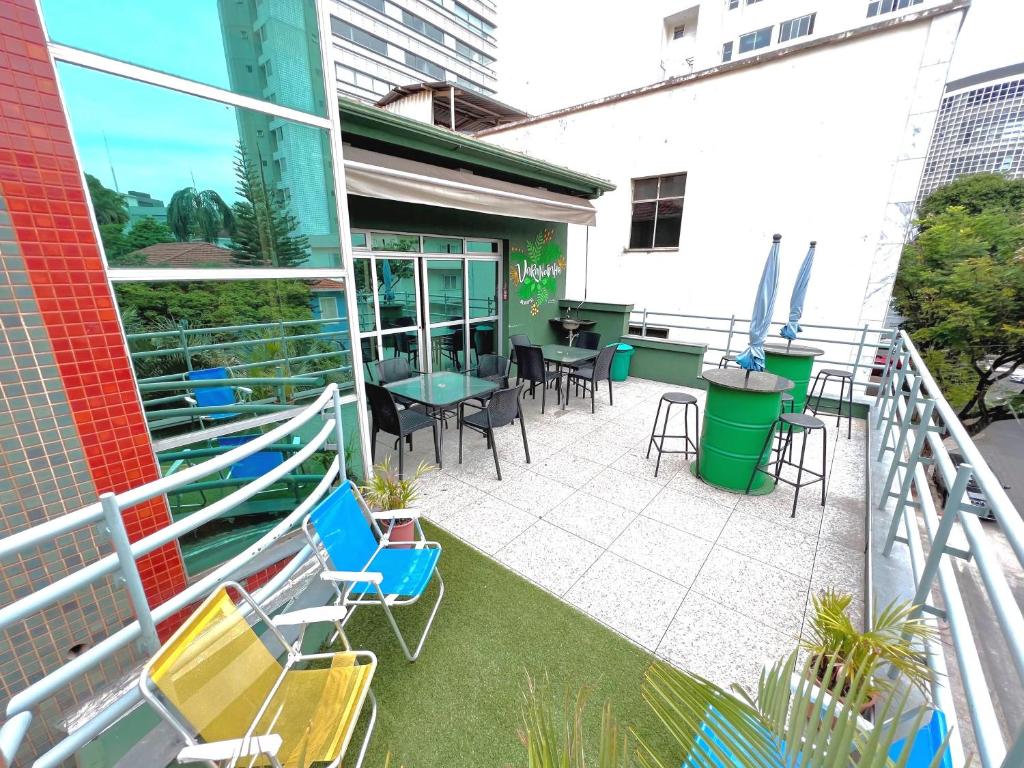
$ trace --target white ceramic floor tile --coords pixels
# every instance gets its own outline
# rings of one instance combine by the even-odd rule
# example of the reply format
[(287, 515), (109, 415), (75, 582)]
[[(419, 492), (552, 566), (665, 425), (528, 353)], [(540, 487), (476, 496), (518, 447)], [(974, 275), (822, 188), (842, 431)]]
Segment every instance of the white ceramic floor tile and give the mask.
[(566, 452), (559, 452), (535, 466), (538, 473), (574, 488), (585, 488), (590, 479), (605, 468), (602, 464), (574, 456), (570, 457)]
[(712, 548), (712, 543), (644, 516), (640, 516), (627, 527), (611, 547), (610, 551), (686, 587), (690, 586)]
[(805, 498), (802, 492), (796, 516), (792, 518), (793, 496), (793, 489), (785, 485), (780, 485), (769, 494), (760, 496), (742, 496), (736, 506), (736, 510), (780, 525), (798, 530), (816, 537), (821, 525), (822, 509), (819, 503), (821, 498), (813, 493), (813, 488), (803, 490), (812, 492)]
[(693, 584), (693, 590), (747, 616), (794, 637), (799, 635), (809, 589), (809, 581), (727, 549), (719, 545), (713, 549)]
[(449, 514), (441, 524), (450, 532), (488, 554), (494, 554), (526, 529), (536, 522), (537, 518), (505, 502), (490, 496), (486, 496), (478, 502), (471, 503)]
[(427, 482), (422, 483), (419, 496), (414, 503), (428, 518), (436, 522), (441, 522), (449, 515), (456, 510), (467, 504), (480, 501), (486, 494), (482, 491), (445, 472), (439, 472)]
[(786, 527), (737, 510), (733, 512), (718, 540), (718, 544), (748, 557), (761, 561), (806, 580), (810, 579), (817, 543), (817, 537), (792, 528)]
[(548, 511), (564, 501), (575, 492), (574, 488), (533, 471), (527, 470), (510, 480), (497, 483), (490, 491), (494, 496), (538, 517), (542, 517)]
[(660, 485), (632, 474), (609, 468), (598, 474), (588, 483), (586, 488), (587, 492), (635, 512), (640, 512), (649, 504), (662, 489)]
[(686, 588), (606, 551), (565, 595), (567, 601), (642, 646), (653, 651), (661, 640), (686, 592)]
[(644, 516), (658, 521), (663, 524), (713, 542), (717, 539), (732, 513), (731, 510), (706, 497), (669, 488), (665, 488), (643, 511)]
[(541, 519), (521, 534), (498, 552), (497, 559), (535, 583), (558, 595), (562, 595), (580, 578), (602, 553), (603, 549)]
[(553, 508), (545, 514), (543, 519), (604, 548), (608, 547), (638, 514), (625, 509), (603, 499), (591, 495), (583, 491), (578, 491), (563, 502)]
[(755, 693), (761, 669), (789, 653), (795, 645), (795, 640), (699, 594), (691, 591), (684, 599), (677, 613), (657, 650), (658, 654), (679, 668), (708, 679), (726, 689), (734, 683), (738, 683), (750, 693)]

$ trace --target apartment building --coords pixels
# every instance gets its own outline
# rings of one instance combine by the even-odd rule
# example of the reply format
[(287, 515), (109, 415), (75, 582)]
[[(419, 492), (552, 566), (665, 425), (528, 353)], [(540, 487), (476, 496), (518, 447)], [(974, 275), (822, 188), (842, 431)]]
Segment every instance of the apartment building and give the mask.
[(339, 93), (366, 102), (376, 102), (395, 88), (421, 82), (448, 82), (485, 95), (493, 95), (498, 87), (494, 69), (497, 53), (496, 3), (491, 0), (337, 0), (331, 5), (331, 20)]

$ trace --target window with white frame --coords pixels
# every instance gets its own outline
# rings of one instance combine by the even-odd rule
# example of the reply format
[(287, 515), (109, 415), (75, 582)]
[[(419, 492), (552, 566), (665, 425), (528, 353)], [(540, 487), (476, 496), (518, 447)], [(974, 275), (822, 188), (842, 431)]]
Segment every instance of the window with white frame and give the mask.
[(723, 44), (722, 51), (722, 62), (728, 62), (732, 59), (733, 51), (733, 41), (728, 41)]
[(671, 249), (679, 246), (681, 222), (686, 182), (686, 173), (634, 179), (632, 183), (632, 210), (629, 249), (634, 250)]
[(814, 30), (814, 25), (816, 14), (812, 13), (780, 23), (778, 42), (782, 43), (792, 39), (812, 34)]
[(337, 298), (333, 296), (318, 297), (318, 302), (320, 314), (320, 318), (324, 320), (337, 319), (339, 314)]
[(769, 46), (771, 42), (773, 26), (769, 26), (764, 28), (750, 32), (739, 37), (739, 53), (743, 53)]
[(677, 40), (681, 38), (685, 35), (685, 25), (676, 25), (672, 30), (672, 39)]
[(924, 0), (874, 0), (868, 4), (867, 15), (869, 18), (878, 15), (904, 9), (913, 5), (921, 4)]

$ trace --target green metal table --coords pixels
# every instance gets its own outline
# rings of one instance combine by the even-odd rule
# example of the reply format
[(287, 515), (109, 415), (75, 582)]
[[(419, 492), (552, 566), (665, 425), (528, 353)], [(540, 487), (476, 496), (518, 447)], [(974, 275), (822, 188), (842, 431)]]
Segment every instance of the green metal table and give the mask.
[(799, 413), (803, 411), (807, 396), (808, 386), (815, 358), (823, 354), (825, 350), (794, 344), (765, 344), (765, 371), (793, 380), (794, 385), (789, 391), (793, 398), (793, 411)]
[[(595, 350), (556, 344), (542, 345), (543, 360), (556, 364), (556, 374), (561, 378), (564, 369), (575, 367), (582, 363), (592, 360), (598, 356), (599, 350)], [(560, 398), (563, 410), (567, 409), (568, 395), (568, 381), (566, 381), (564, 397)]]
[[(699, 445), (699, 476), (704, 482), (734, 492), (744, 493), (755, 467), (762, 462), (762, 451), (766, 437), (780, 411), (781, 393), (795, 386), (791, 380), (766, 372), (750, 372), (736, 368), (704, 370), (702, 376), (708, 383), (707, 396)], [(749, 493), (759, 495), (771, 492), (775, 484), (767, 475), (758, 474)], [(698, 465), (695, 461), (690, 470), (696, 474)]]
[[(386, 389), (409, 400), (423, 405), (432, 418), (443, 417), (444, 412), (449, 410), (466, 400), (479, 397), (498, 389), (498, 385), (494, 382), (454, 372), (436, 372), (417, 376), (383, 385)], [(438, 455), (443, 459), (443, 428), (439, 432)]]

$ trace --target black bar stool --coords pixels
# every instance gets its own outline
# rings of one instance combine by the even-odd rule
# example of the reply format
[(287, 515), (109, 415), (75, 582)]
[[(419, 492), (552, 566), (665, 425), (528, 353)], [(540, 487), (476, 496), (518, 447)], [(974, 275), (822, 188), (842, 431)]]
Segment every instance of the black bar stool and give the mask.
[[(694, 437), (699, 431), (699, 408), (696, 397), (684, 392), (669, 392), (662, 395), (660, 400), (647, 451), (647, 458), (649, 458), (651, 447), (655, 447), (658, 452), (658, 458), (656, 464), (655, 477), (658, 477), (662, 453), (683, 454), (686, 459), (692, 454), (698, 463), (698, 477), (699, 475), (699, 459), (696, 441), (690, 436), (689, 427), (689, 413), (692, 405), (694, 413)], [(672, 405), (681, 405), (683, 409), (683, 434), (667, 434), (667, 426)], [(666, 438), (684, 440), (683, 450), (674, 450), (664, 449), (663, 445)], [(661, 432), (656, 433), (663, 403), (667, 404)]]
[[(814, 416), (803, 413), (783, 413), (772, 425), (762, 447), (762, 454), (768, 447), (777, 428), (785, 433), (785, 437), (776, 449), (774, 473), (764, 467), (771, 465), (755, 466), (745, 492), (749, 493), (758, 471), (773, 476), (776, 483), (782, 482), (795, 488), (795, 492), (791, 517), (795, 517), (800, 488), (821, 482), (821, 506), (825, 507), (826, 497), (825, 481), (827, 461), (827, 432), (824, 422)], [(817, 430), (821, 430), (822, 438), (822, 468), (820, 473), (804, 468), (804, 460), (809, 434)], [(792, 462), (793, 427), (800, 427), (803, 431), (799, 463)], [(797, 476), (795, 482), (781, 477), (782, 465), (797, 467)], [(805, 473), (814, 478), (805, 482), (801, 482)]]
[(722, 356), (719, 361), (718, 366), (719, 369), (728, 368), (729, 363), (735, 363), (738, 356), (738, 353), (730, 353)]
[(817, 398), (811, 410), (816, 417), (818, 412), (825, 389), (829, 382), (834, 379), (840, 381), (840, 392), (837, 407), (837, 415), (836, 426), (839, 427), (842, 416), (844, 393), (846, 394), (848, 427), (848, 440), (852, 434), (852, 421), (853, 405), (852, 401), (853, 385), (853, 372), (841, 369), (822, 369), (817, 373), (806, 401), (805, 408), (809, 405), (816, 389), (818, 389)]
[(786, 413), (784, 412), (794, 413), (795, 401), (793, 395), (787, 392), (781, 392), (781, 406), (780, 413)]

